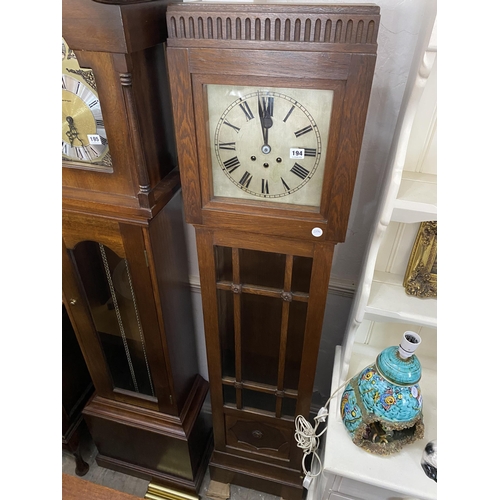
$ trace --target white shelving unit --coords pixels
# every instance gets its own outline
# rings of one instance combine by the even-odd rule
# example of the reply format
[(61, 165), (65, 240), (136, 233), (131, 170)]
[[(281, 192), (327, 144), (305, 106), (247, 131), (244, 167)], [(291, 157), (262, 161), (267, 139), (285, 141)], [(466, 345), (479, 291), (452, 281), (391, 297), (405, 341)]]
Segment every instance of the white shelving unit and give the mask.
[(308, 500), (437, 500), (437, 484), (422, 471), (420, 461), (426, 442), (437, 438), (437, 300), (430, 298), (423, 299), (407, 295), (403, 286), (403, 279), (420, 222), (437, 220), (436, 118), (437, 66), (436, 23), (433, 19), (424, 33), (409, 77), (392, 148), (391, 162), (379, 211), (364, 264), (360, 284), (355, 297), (343, 345), (336, 348), (332, 387), (332, 392), (376, 359), (381, 350), (392, 345), (398, 345), (404, 331), (413, 329), (422, 337), (422, 343), (416, 353), (422, 365), (422, 377), (420, 382), (424, 403), (423, 407), (425, 431), (424, 439), (406, 446), (400, 453), (387, 457), (373, 455), (354, 445), (341, 420), (339, 407), (342, 390), (332, 399), (329, 407), (328, 428), (322, 443), (323, 473), (313, 481), (308, 493)]

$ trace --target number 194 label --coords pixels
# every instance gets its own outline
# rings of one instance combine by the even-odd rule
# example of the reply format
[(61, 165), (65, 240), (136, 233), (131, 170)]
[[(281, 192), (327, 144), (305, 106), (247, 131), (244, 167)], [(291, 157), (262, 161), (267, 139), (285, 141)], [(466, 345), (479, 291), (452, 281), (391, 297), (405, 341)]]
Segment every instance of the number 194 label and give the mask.
[(101, 136), (97, 134), (89, 134), (87, 135), (89, 143), (89, 144), (94, 145), (101, 145), (102, 143)]
[(305, 157), (305, 150), (302, 148), (290, 148), (290, 158), (293, 159), (304, 159)]

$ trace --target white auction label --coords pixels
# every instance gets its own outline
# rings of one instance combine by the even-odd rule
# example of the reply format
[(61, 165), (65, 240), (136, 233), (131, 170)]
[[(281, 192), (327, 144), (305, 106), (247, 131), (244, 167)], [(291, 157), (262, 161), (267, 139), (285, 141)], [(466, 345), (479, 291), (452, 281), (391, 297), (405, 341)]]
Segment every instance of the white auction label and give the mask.
[(101, 145), (102, 143), (101, 136), (97, 134), (89, 134), (87, 135), (89, 143), (89, 144), (94, 145)]
[(305, 149), (301, 148), (290, 148), (290, 159), (304, 159), (305, 157)]
[(320, 237), (323, 233), (323, 230), (321, 228), (317, 227), (316, 227), (312, 229), (312, 235), (316, 237)]

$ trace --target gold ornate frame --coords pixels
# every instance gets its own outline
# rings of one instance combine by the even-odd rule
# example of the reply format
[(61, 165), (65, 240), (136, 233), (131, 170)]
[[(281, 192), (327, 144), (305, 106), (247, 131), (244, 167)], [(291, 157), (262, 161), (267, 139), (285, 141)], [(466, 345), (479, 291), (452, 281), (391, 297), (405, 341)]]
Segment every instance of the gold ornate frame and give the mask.
[(421, 298), (437, 297), (437, 221), (427, 221), (421, 223), (418, 231), (408, 264), (403, 283), (407, 294)]

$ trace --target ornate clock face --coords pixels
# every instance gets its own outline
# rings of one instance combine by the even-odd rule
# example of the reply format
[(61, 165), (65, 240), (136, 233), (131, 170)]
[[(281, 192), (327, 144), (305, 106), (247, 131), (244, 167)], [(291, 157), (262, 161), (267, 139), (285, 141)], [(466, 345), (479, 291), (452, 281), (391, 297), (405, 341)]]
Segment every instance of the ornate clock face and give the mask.
[(325, 166), (326, 149), (334, 91), (303, 89), (259, 87), (240, 87), (209, 84), (207, 88), (213, 185), (214, 196), (250, 199), (319, 207)]
[(69, 48), (63, 38), (62, 45), (62, 157), (66, 165), (71, 162), (73, 166), (108, 171), (112, 170), (112, 164), (99, 100), (94, 77), (92, 70), (87, 70), (80, 68), (74, 52)]

